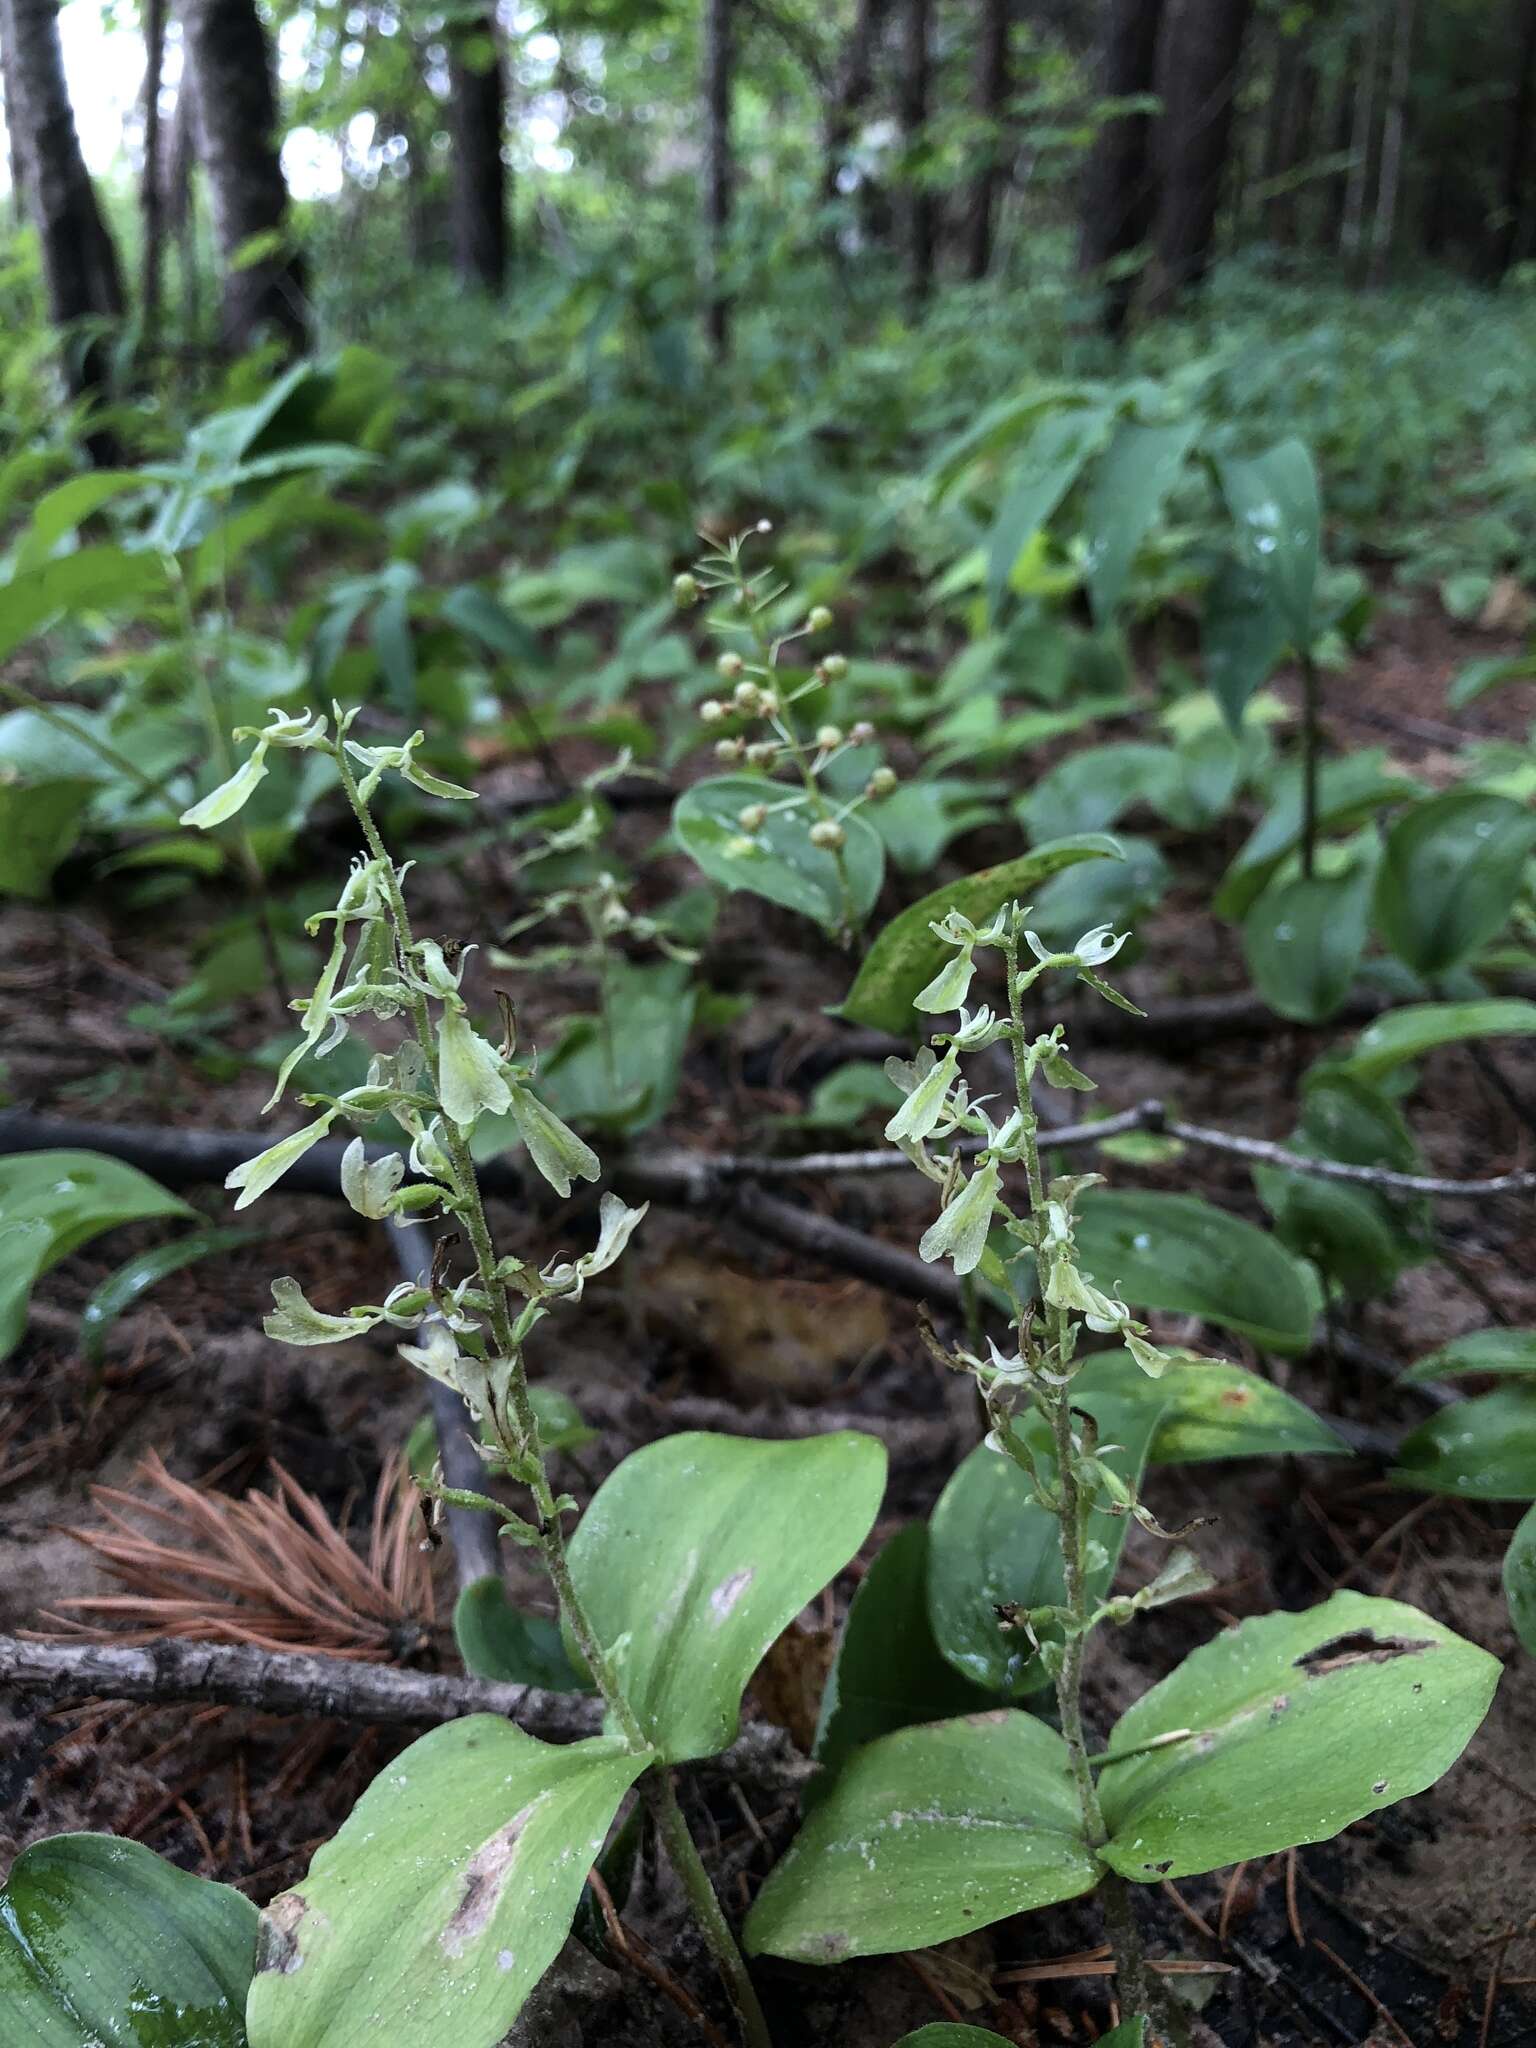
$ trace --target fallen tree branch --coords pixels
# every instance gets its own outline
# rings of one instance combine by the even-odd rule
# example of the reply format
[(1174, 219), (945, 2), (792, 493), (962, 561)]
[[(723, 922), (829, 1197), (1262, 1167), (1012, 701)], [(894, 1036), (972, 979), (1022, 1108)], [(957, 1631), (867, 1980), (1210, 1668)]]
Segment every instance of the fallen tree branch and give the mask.
[[(367, 1661), (168, 1639), (144, 1647), (95, 1642), (48, 1643), (0, 1634), (0, 1687), (59, 1698), (92, 1697), (159, 1704), (223, 1705), (266, 1714), (308, 1716), (395, 1726), (435, 1725), (482, 1711), (507, 1718), (532, 1736), (555, 1742), (578, 1740), (600, 1732), (603, 1705), (595, 1695), (552, 1693), (528, 1686), (407, 1670)], [(731, 1747), (698, 1767), (783, 1790), (802, 1784), (813, 1768), (775, 1724), (761, 1721), (749, 1723)]]

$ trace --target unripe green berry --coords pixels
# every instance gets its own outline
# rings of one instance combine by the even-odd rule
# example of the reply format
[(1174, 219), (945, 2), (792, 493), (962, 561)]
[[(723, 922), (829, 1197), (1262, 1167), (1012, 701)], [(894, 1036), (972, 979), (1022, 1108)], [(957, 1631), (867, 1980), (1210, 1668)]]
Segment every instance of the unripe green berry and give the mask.
[(816, 744), (819, 749), (829, 751), (841, 745), (843, 738), (842, 730), (835, 725), (828, 724), (819, 728), (816, 734)]
[(839, 654), (832, 654), (823, 658), (819, 666), (821, 674), (829, 681), (840, 680), (847, 675), (848, 664), (846, 658)]
[(827, 630), (834, 624), (834, 616), (830, 608), (825, 605), (816, 605), (810, 611), (807, 621), (808, 630), (815, 634)]
[(672, 587), (674, 601), (678, 608), (683, 609), (689, 608), (697, 603), (700, 595), (699, 585), (692, 574), (684, 572), (674, 578)]
[(894, 770), (886, 766), (881, 766), (872, 772), (867, 785), (867, 794), (874, 799), (890, 795), (898, 785), (898, 778)]
[(708, 724), (720, 723), (727, 715), (727, 707), (718, 699), (706, 699), (701, 703), (699, 710), (702, 721)]
[(716, 743), (715, 750), (716, 758), (724, 763), (731, 764), (741, 761), (744, 751), (744, 743), (738, 738), (727, 738)]
[(718, 674), (725, 680), (733, 681), (742, 675), (744, 664), (742, 656), (734, 651), (726, 651), (719, 656), (716, 665)]
[(760, 830), (767, 818), (767, 807), (761, 803), (745, 806), (738, 814), (737, 821), (744, 832), (754, 833)]
[(811, 826), (809, 835), (812, 845), (822, 850), (835, 851), (845, 845), (846, 835), (842, 826), (832, 820), (819, 820)]

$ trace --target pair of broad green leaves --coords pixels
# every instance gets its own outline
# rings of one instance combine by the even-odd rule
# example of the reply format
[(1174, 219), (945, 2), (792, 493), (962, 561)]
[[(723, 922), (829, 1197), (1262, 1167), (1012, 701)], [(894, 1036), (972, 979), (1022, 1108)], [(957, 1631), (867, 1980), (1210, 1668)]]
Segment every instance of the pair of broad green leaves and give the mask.
[[(561, 1748), (484, 1714), (434, 1729), (379, 1775), (303, 1881), (258, 1917), (238, 1895), (174, 1871), (137, 1845), (77, 1836), (40, 1844), (18, 1859), (0, 1915), (0, 2036), (59, 2048), (347, 2048), (373, 2042), (495, 2048), (568, 1936), (587, 1876), (629, 1791), (645, 1770), (718, 1754), (735, 1738), (743, 1692), (764, 1650), (864, 1542), (881, 1502), (886, 1457), (874, 1438), (848, 1432), (781, 1444), (684, 1433), (633, 1454), (600, 1489), (570, 1544), (571, 1572), (651, 1746), (634, 1752), (612, 1733)], [(1100, 1782), (1110, 1839), (1087, 1843), (1061, 1739), (1045, 1721), (1004, 1703), (1033, 1689), (1028, 1674), (979, 1665), (947, 1625), (926, 1695), (903, 1669), (913, 1645), (885, 1631), (913, 1586), (911, 1540), (896, 1589), (883, 1552), (856, 1603), (818, 1746), (830, 1779), (746, 1922), (749, 1949), (814, 1963), (925, 1946), (1022, 1910), (1090, 1892), (1108, 1868), (1147, 1883), (1324, 1837), (1380, 1806), (1425, 1788), (1454, 1761), (1484, 1715), (1499, 1671), (1495, 1659), (1411, 1608), (1347, 1593), (1307, 1613), (1249, 1620), (1206, 1645), (1132, 1707), (1113, 1732)], [(1209, 1386), (1167, 1374), (1136, 1440), (1153, 1455), (1229, 1455), (1253, 1416), (1247, 1447), (1327, 1448), (1308, 1418), (1251, 1376), (1212, 1366)], [(956, 1476), (927, 1541), (941, 1554), (943, 1519), (994, 1454), (982, 1450)], [(1111, 1357), (1084, 1394), (1111, 1414), (1122, 1379)], [(870, 1701), (869, 1666), (883, 1648), (898, 1702)], [(913, 1708), (943, 1713), (963, 1700), (986, 1709), (905, 1726)], [(921, 2048), (960, 2048), (941, 2031), (923, 2030)]]

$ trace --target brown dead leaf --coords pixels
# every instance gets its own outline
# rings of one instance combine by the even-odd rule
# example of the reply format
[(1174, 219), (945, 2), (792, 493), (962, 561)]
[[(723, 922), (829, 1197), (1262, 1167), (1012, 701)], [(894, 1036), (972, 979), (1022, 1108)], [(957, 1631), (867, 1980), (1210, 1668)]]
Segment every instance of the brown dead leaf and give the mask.
[(1526, 633), (1536, 613), (1536, 607), (1530, 595), (1516, 577), (1506, 574), (1495, 579), (1477, 621), (1478, 629), (1487, 632), (1504, 631), (1520, 634)]
[(832, 1626), (809, 1628), (794, 1624), (771, 1645), (752, 1683), (751, 1694), (764, 1718), (787, 1731), (798, 1747), (808, 1755), (814, 1742), (822, 1695), (832, 1666), (837, 1632)]
[(641, 1280), (642, 1312), (657, 1318), (702, 1354), (733, 1393), (751, 1400), (773, 1392), (798, 1401), (824, 1398), (889, 1339), (889, 1323), (885, 1303), (876, 1291), (856, 1281), (827, 1283), (771, 1278), (740, 1271), (724, 1263), (678, 1251), (646, 1271)]

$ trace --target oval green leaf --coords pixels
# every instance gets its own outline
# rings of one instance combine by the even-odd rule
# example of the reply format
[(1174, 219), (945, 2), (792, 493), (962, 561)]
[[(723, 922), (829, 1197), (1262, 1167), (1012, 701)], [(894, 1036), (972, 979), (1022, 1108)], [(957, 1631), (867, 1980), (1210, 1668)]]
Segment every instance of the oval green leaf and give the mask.
[[(846, 839), (840, 858), (811, 844), (809, 833), (814, 818), (804, 803), (791, 810), (773, 808), (796, 794), (788, 786), (750, 777), (725, 777), (698, 782), (679, 796), (672, 813), (672, 827), (681, 845), (708, 877), (727, 889), (748, 891), (808, 917), (827, 930), (864, 922), (879, 893), (884, 871), (884, 848), (878, 834), (857, 814), (842, 821)], [(768, 805), (767, 819), (754, 832), (746, 833), (738, 819), (745, 808)]]
[(37, 1842), (18, 1855), (0, 1897), (0, 2041), (24, 2048), (246, 2048), (245, 2004), (255, 1962), (257, 1909), (236, 1891), (180, 1870), (137, 1842), (96, 1834), (65, 1834)]
[(1093, 1888), (1100, 1873), (1086, 1843), (1065, 1745), (1056, 1732), (1028, 1714), (1005, 1710), (897, 1731), (857, 1753), (764, 1886), (744, 1926), (747, 1949), (816, 1965), (919, 1948), (978, 1930), (1013, 1914), (1079, 1896)]
[(649, 1737), (672, 1763), (712, 1755), (735, 1739), (742, 1694), (765, 1650), (857, 1551), (872, 1526), (885, 1487), (884, 1445), (858, 1432), (837, 1432), (795, 1442), (767, 1442), (685, 1431), (632, 1453), (600, 1487), (570, 1542), (571, 1573), (599, 1641), (610, 1654), (626, 1698)]
[(1260, 996), (1275, 1013), (1294, 1021), (1317, 1024), (1334, 1015), (1350, 992), (1367, 941), (1373, 876), (1370, 863), (1361, 860), (1344, 874), (1301, 876), (1273, 884), (1258, 897), (1243, 922), (1243, 945), (1249, 973)]
[(1350, 1053), (1339, 1063), (1345, 1071), (1363, 1081), (1375, 1082), (1398, 1066), (1449, 1044), (1490, 1036), (1528, 1036), (1536, 1033), (1536, 1003), (1512, 998), (1407, 1005), (1383, 1017), (1363, 1030)]
[(1090, 834), (1048, 843), (1017, 859), (958, 879), (933, 891), (908, 907), (878, 932), (838, 1013), (849, 1021), (900, 1035), (911, 1035), (917, 1022), (911, 1003), (954, 951), (934, 936), (929, 927), (953, 908), (980, 924), (1011, 900), (1028, 901), (1033, 891), (1055, 874), (1082, 861), (1122, 857), (1118, 843), (1104, 835)]
[(1318, 1291), (1311, 1271), (1259, 1228), (1192, 1195), (1096, 1190), (1082, 1200), (1075, 1236), (1083, 1265), (1099, 1286), (1132, 1305), (1188, 1313), (1250, 1337), (1261, 1348), (1298, 1353), (1308, 1346), (1318, 1307)]
[(511, 1604), (501, 1577), (489, 1574), (466, 1585), (455, 1603), (453, 1622), (455, 1640), (466, 1669), (476, 1677), (564, 1692), (586, 1690), (586, 1683), (567, 1656), (559, 1623), (553, 1619), (525, 1614)]
[(1483, 1500), (1536, 1500), (1536, 1385), (1517, 1381), (1492, 1392), (1445, 1407), (1411, 1433), (1398, 1448), (1398, 1464), (1389, 1475), (1396, 1483), (1430, 1492)]
[(1386, 839), (1376, 884), (1375, 913), (1377, 928), (1388, 947), (1419, 974), (1432, 978), (1467, 960), (1505, 927), (1518, 895), (1528, 857), (1536, 843), (1536, 813), (1509, 798), (1481, 790), (1451, 790), (1417, 804), (1396, 821)]
[(926, 2026), (903, 2037), (894, 2048), (1010, 2048), (1005, 2039), (989, 2030), (962, 2024), (942, 2022)]
[(1141, 1883), (1177, 1879), (1334, 1836), (1356, 1819), (1431, 1786), (1458, 1758), (1486, 1713), (1500, 1675), (1498, 1660), (1414, 1608), (1343, 1591), (1303, 1614), (1274, 1613), (1243, 1622), (1199, 1649), (1120, 1718), (1109, 1743), (1110, 1754), (1143, 1751), (1103, 1770), (1099, 1790), (1111, 1839), (1101, 1853), (1112, 1868)]
[(497, 1716), (474, 1715), (435, 1730), (406, 1749), (367, 1789), (334, 1839), (317, 1852), (305, 1881), (267, 1907), (247, 2013), (250, 2048), (374, 2048), (384, 2032), (394, 2048), (495, 2048), (568, 1936), (582, 1890), (623, 1798), (651, 1757), (602, 1738), (559, 1747), (541, 1743)]
[(1073, 1384), (1073, 1399), (1097, 1412), (1101, 1396), (1111, 1393), (1125, 1401), (1140, 1399), (1160, 1411), (1146, 1461), (1155, 1465), (1197, 1463), (1258, 1456), (1303, 1455), (1350, 1455), (1348, 1444), (1293, 1396), (1257, 1374), (1220, 1359), (1171, 1360), (1160, 1379), (1152, 1382), (1125, 1350), (1112, 1350), (1089, 1357)]
[(1528, 1653), (1536, 1657), (1536, 1507), (1532, 1507), (1517, 1525), (1506, 1554), (1502, 1574), (1502, 1582), (1511, 1619), (1521, 1643)]
[(1468, 1374), (1513, 1375), (1536, 1374), (1536, 1330), (1496, 1327), (1461, 1335), (1413, 1365), (1404, 1376), (1409, 1381), (1428, 1381)]
[(1084, 512), (1085, 571), (1095, 622), (1102, 628), (1113, 621), (1125, 591), (1135, 559), (1183, 465), (1203, 422), (1197, 413), (1169, 423), (1145, 423), (1132, 419), (1122, 419), (1095, 470)]
[(101, 1363), (106, 1336), (113, 1322), (150, 1288), (169, 1275), (199, 1261), (256, 1240), (263, 1234), (255, 1229), (234, 1227), (201, 1231), (142, 1252), (122, 1265), (94, 1290), (81, 1314), (81, 1357), (92, 1369)]

